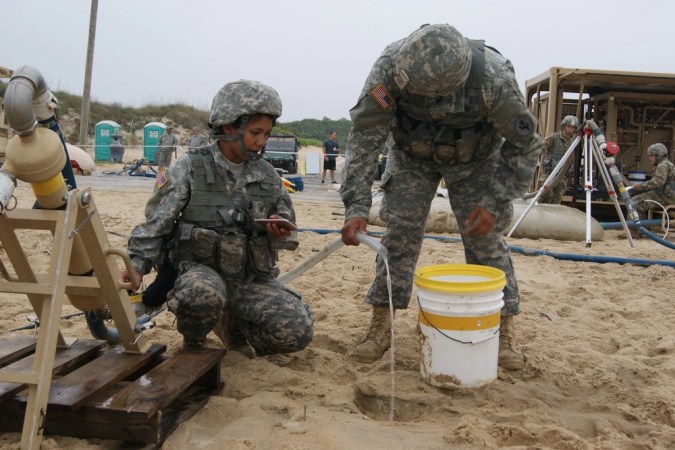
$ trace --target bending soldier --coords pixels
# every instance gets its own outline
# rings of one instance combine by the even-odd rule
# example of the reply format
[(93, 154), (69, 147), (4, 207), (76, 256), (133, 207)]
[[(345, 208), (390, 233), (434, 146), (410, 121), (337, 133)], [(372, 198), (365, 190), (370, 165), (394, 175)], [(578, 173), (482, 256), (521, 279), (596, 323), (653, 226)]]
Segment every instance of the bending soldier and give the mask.
[[(371, 189), (377, 168), (378, 155), (391, 131), (395, 142), (388, 155), (387, 167), (382, 180), (384, 195), (380, 215), (387, 226), (381, 243), (388, 249), (394, 308), (407, 308), (411, 295), (414, 270), (420, 253), (426, 220), (440, 180), (445, 180), (452, 209), (457, 219), (464, 244), (466, 262), (496, 267), (504, 271), (507, 279), (501, 320), (499, 364), (508, 370), (521, 368), (524, 360), (514, 343), (512, 317), (520, 312), (520, 296), (509, 251), (502, 234), (510, 222), (513, 210), (511, 200), (524, 195), (531, 181), (541, 148), (541, 139), (535, 131), (536, 120), (527, 109), (510, 62), (482, 41), (468, 40), (450, 25), (427, 25), (387, 47), (373, 66), (355, 107), (351, 109), (352, 126), (347, 145), (346, 163), (340, 192), (345, 206), (345, 223), (342, 229), (343, 243), (357, 246), (356, 231), (365, 232), (372, 199)], [(390, 319), (385, 261), (378, 257), (376, 275), (364, 301), (374, 306), (371, 323), (366, 335), (351, 353), (356, 360), (367, 362), (378, 360), (390, 346)]]

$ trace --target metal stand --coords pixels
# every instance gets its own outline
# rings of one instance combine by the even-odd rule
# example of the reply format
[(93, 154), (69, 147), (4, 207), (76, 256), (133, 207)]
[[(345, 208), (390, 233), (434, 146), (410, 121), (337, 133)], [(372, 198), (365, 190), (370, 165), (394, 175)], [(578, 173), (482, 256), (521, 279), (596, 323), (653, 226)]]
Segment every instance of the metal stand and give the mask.
[(610, 198), (614, 204), (630, 246), (634, 248), (634, 243), (616, 195), (607, 165), (616, 170), (612, 161), (606, 163), (591, 129), (583, 126), (551, 173), (544, 182), (507, 235), (509, 238), (529, 211), (545, 191), (558, 176), (567, 161), (572, 155), (579, 142), (583, 140), (583, 157), (584, 187), (586, 198), (586, 246), (590, 247), (592, 243), (591, 236), (591, 198), (593, 187), (594, 157), (597, 162), (597, 168), (607, 188)]
[[(0, 241), (17, 275), (11, 274), (0, 260), (0, 292), (26, 294), (40, 320), (35, 355), (30, 372), (12, 371), (7, 368), (0, 370), (0, 382), (28, 384), (28, 395), (23, 425), (21, 449), (39, 449), (43, 435), (56, 349), (70, 346), (74, 341), (67, 342), (60, 332), (60, 321), (65, 295), (83, 295), (103, 297), (115, 320), (125, 351), (131, 353), (145, 353), (150, 346), (142, 335), (138, 335), (135, 329), (136, 319), (127, 295), (128, 284), (121, 283), (116, 257), (122, 257), (128, 271), (131, 267), (126, 253), (109, 247), (104, 227), (89, 191), (76, 189), (68, 193), (65, 210), (19, 209), (0, 214)], [(53, 245), (48, 273), (34, 273), (17, 235), (16, 229), (50, 230), (53, 235)], [(79, 233), (96, 276), (72, 276), (67, 273), (72, 256), (74, 237)]]

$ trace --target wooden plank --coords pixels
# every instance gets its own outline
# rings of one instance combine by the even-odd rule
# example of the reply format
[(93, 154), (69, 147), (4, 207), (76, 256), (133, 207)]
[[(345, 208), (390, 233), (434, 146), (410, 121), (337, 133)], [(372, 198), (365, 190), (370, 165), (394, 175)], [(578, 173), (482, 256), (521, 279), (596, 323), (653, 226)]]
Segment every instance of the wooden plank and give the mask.
[[(94, 357), (98, 353), (103, 346), (107, 345), (106, 341), (94, 340), (82, 340), (74, 343), (71, 347), (63, 349), (57, 349), (55, 357), (53, 375), (59, 375), (69, 372), (72, 368), (78, 366)], [(14, 372), (24, 372), (28, 374), (32, 371), (34, 355), (30, 355), (7, 366), (0, 370), (0, 377), (3, 370)], [(25, 388), (26, 384), (6, 382), (0, 382), (0, 400), (11, 393), (15, 393)]]
[[(91, 408), (85, 406), (77, 412), (69, 411), (52, 411), (48, 408), (44, 431), (45, 435), (69, 436), (87, 439), (105, 439), (128, 442), (158, 443), (160, 437), (159, 415), (145, 422), (135, 423), (125, 423), (125, 421), (112, 421), (108, 418), (94, 415), (89, 415), (85, 412)], [(0, 408), (0, 430), (7, 432), (20, 432), (22, 428), (24, 411), (18, 402), (7, 402), (8, 408)], [(122, 448), (135, 448), (128, 446), (123, 446)]]
[[(139, 443), (150, 443), (155, 444), (159, 447), (181, 424), (196, 414), (207, 403), (210, 396), (222, 388), (192, 385), (170, 404), (156, 414), (148, 418), (144, 419), (135, 414), (128, 414), (122, 417), (116, 414), (110, 415), (107, 411), (92, 407), (92, 403), (88, 403), (76, 412), (55, 410), (48, 411), (45, 429), (46, 434), (52, 434), (90, 438), (107, 439)], [(215, 364), (209, 371), (220, 371), (219, 365)], [(0, 415), (7, 414), (3, 411)]]
[(35, 336), (21, 335), (13, 335), (13, 336), (0, 339), (0, 367), (3, 367), (14, 362), (23, 357), (31, 353), (33, 353), (37, 342)]
[(79, 368), (65, 376), (52, 382), (49, 399), (49, 408), (65, 408), (77, 410), (95, 394), (124, 379), (130, 375), (147, 366), (155, 358), (166, 351), (166, 344), (153, 344), (145, 354), (125, 353), (123, 348), (118, 346), (103, 354), (91, 362)]
[(173, 356), (96, 407), (113, 415), (124, 416), (135, 415), (146, 419), (154, 415), (161, 409), (172, 403), (178, 396), (218, 364), (227, 351), (223, 349), (198, 348), (180, 352)]
[[(146, 365), (137, 367), (135, 363), (120, 362), (113, 364), (114, 360), (126, 359), (133, 360), (140, 359), (141, 354), (120, 354), (114, 349), (101, 355), (87, 364), (52, 383), (52, 394), (61, 388), (53, 387), (55, 383), (63, 383), (66, 389), (73, 388), (72, 397), (80, 396), (77, 384), (98, 383), (96, 371), (91, 371), (91, 367), (98, 368), (102, 378), (110, 377), (107, 372), (115, 372), (116, 367), (123, 372), (135, 372), (125, 379), (120, 373), (117, 377), (121, 380), (108, 386), (101, 383), (89, 392), (85, 401), (75, 401), (80, 404), (78, 408), (70, 408), (49, 402), (44, 434), (103, 439), (161, 445), (180, 424), (198, 412), (213, 394), (222, 388), (220, 377), (220, 362), (226, 350), (216, 349), (196, 349), (167, 357), (161, 354), (165, 349), (165, 345), (153, 345), (152, 350), (157, 352), (154, 357), (147, 358)], [(4, 402), (0, 408), (0, 429), (4, 431), (20, 431), (26, 407), (26, 396), (22, 394)], [(127, 399), (130, 403), (127, 410), (113, 409), (103, 406), (114, 403), (121, 405), (121, 399)], [(151, 398), (144, 398), (146, 390), (149, 386)], [(111, 362), (99, 364), (103, 357)], [(88, 372), (92, 375), (88, 378), (81, 374)]]

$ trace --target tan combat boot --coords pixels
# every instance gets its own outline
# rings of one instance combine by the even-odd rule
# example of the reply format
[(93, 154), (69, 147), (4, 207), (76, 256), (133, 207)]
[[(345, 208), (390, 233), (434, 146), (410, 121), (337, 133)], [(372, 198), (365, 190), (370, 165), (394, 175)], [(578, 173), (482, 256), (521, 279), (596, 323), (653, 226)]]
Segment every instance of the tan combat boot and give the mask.
[(390, 348), (391, 342), (391, 329), (392, 323), (389, 308), (388, 306), (373, 306), (373, 312), (370, 325), (366, 335), (352, 351), (350, 356), (359, 362), (369, 363), (374, 362), (381, 358), (385, 351)]
[(498, 365), (506, 370), (519, 370), (523, 368), (524, 364), (524, 358), (515, 343), (515, 337), (513, 321), (513, 316), (501, 316), (500, 322), (499, 345)]

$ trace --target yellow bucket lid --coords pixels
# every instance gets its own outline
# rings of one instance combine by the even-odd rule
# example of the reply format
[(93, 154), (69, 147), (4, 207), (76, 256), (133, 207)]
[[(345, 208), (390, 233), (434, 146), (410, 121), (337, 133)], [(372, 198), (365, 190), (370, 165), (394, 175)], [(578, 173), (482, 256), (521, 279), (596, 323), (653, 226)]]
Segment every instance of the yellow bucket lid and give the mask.
[[(502, 270), (495, 268), (481, 265), (469, 264), (442, 264), (423, 267), (418, 269), (415, 273), (414, 280), (417, 287), (424, 289), (437, 292), (460, 293), (477, 293), (501, 290), (506, 284), (506, 278), (505, 274)], [(480, 280), (444, 280), (439, 278), (448, 276), (467, 277), (466, 276), (483, 278)]]

